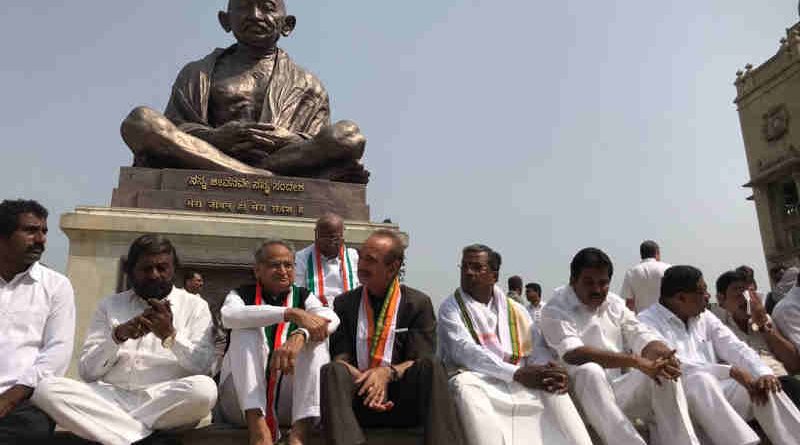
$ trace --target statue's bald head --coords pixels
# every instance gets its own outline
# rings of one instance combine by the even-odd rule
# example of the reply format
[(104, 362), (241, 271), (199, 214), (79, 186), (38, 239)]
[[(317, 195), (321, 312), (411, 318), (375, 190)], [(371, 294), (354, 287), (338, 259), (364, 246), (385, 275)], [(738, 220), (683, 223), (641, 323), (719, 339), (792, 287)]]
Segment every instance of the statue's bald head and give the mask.
[(239, 6), (237, 5), (244, 2), (247, 3), (272, 3), (276, 9), (280, 11), (284, 14), (286, 14), (286, 5), (284, 0), (232, 0), (228, 0), (227, 11), (230, 13), (234, 7)]
[(218, 17), (221, 25), (226, 32), (232, 32), (239, 43), (247, 46), (265, 49), (274, 48), (281, 36), (288, 36), (293, 30), (296, 24), (296, 17), (287, 14), (284, 0), (228, 0), (226, 11), (220, 11)]

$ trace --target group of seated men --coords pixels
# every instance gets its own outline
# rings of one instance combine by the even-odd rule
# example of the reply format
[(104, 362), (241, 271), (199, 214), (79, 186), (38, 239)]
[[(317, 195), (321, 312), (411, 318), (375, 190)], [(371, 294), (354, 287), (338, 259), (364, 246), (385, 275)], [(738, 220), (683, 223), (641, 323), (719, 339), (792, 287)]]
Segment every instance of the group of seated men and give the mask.
[(785, 371), (797, 372), (800, 331), (800, 287), (789, 293), (776, 308), (775, 321), (751, 307), (745, 326), (739, 325), (739, 275), (717, 280), (720, 304), (730, 315), (730, 324), (706, 310), (709, 297), (702, 273), (692, 266), (671, 266), (662, 276), (659, 301), (636, 316), (619, 296), (608, 291), (614, 268), (607, 254), (596, 248), (581, 249), (572, 259), (568, 284), (555, 290), (535, 321), (523, 305), (508, 297), (497, 285), (502, 256), (482, 243), (462, 249), (460, 285), (442, 302), (436, 318), (430, 297), (400, 282), (405, 246), (397, 232), (376, 230), (357, 252), (343, 245), (343, 220), (330, 213), (317, 220), (315, 243), (296, 254), (284, 240), (267, 240), (254, 252), (254, 283), (229, 291), (221, 310), (221, 321), (228, 333), (218, 384), (210, 377), (216, 360), (215, 331), (208, 305), (201, 297), (172, 285), (179, 256), (168, 238), (145, 234), (131, 243), (125, 269), (131, 289), (100, 301), (78, 360), (81, 381), (64, 378), (72, 350), (75, 318), (74, 294), (67, 278), (39, 264), (47, 233), (47, 211), (33, 200), (0, 203), (0, 313), (0, 353), (0, 443), (25, 443), (50, 437), (56, 424), (85, 439), (106, 444), (155, 443), (161, 439), (156, 431), (195, 427), (215, 410), (225, 421), (247, 427), (251, 444), (272, 444), (281, 438), (280, 426), (290, 426), (287, 443), (304, 444), (313, 428), (321, 427), (326, 444), (365, 444), (364, 427), (423, 427), (425, 444), (514, 445), (518, 444), (591, 445), (590, 428), (606, 444), (757, 444), (760, 439), (748, 422), (755, 419), (773, 444), (796, 444), (800, 435), (800, 412), (782, 389), (775, 368), (738, 336), (757, 333)]

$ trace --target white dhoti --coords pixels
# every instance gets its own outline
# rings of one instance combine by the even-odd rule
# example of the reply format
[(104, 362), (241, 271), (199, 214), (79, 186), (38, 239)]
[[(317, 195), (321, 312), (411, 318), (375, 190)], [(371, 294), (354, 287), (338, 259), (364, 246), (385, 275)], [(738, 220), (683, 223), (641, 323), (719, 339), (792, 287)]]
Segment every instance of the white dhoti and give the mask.
[(776, 445), (796, 445), (800, 437), (800, 412), (784, 392), (772, 394), (765, 405), (757, 405), (752, 402), (746, 389), (732, 378), (721, 379), (707, 372), (695, 372), (683, 379), (692, 417), (708, 437), (714, 444), (741, 445), (757, 444), (761, 441), (756, 434), (746, 423), (755, 417), (771, 442)]
[(87, 383), (65, 378), (55, 377), (46, 379), (38, 385), (32, 397), (32, 402), (54, 419), (57, 424), (83, 438), (107, 445), (126, 445), (147, 437), (155, 430), (164, 430), (195, 425), (209, 415), (217, 400), (217, 389), (213, 380), (205, 376), (191, 376), (156, 384), (135, 390), (127, 390), (102, 382)]
[(577, 410), (568, 395), (556, 395), (541, 391), (529, 389), (516, 382), (507, 383), (501, 380), (471, 372), (462, 372), (451, 378), (449, 383), (464, 430), (468, 445), (520, 445), (524, 444), (537, 445), (591, 445), (591, 440)]
[[(266, 390), (267, 392), (266, 371), (268, 364), (269, 348), (266, 342), (263, 328), (231, 330), (230, 345), (224, 359), (220, 383), (220, 402), (222, 413), (228, 422), (245, 426), (244, 411), (257, 408), (265, 414), (267, 409)], [(307, 418), (318, 418), (320, 414), (320, 368), (330, 361), (327, 342), (308, 342), (297, 355), (294, 375), (284, 375), (278, 390), (277, 413), (279, 423), (284, 426), (288, 426), (297, 421)]]
[(604, 369), (596, 363), (589, 363), (579, 366), (572, 366), (568, 368), (573, 384), (573, 393), (589, 423), (607, 445), (642, 445), (646, 443), (629, 419), (637, 418), (647, 422), (650, 434), (650, 443), (654, 445), (699, 445), (692, 425), (687, 402), (680, 382), (662, 380), (660, 385), (644, 374), (638, 371), (632, 371), (615, 378), (608, 377)]

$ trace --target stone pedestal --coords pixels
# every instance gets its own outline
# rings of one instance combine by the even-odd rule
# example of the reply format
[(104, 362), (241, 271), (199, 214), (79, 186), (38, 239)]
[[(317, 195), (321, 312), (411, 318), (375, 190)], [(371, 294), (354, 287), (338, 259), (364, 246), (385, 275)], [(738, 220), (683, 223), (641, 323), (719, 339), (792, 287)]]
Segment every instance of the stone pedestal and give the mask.
[[(179, 254), (181, 266), (176, 277), (177, 284), (181, 283), (185, 268), (196, 268), (205, 274), (207, 284), (203, 293), (215, 315), (229, 290), (252, 279), (253, 252), (265, 238), (277, 237), (293, 243), (298, 250), (313, 242), (315, 219), (307, 217), (261, 216), (213, 212), (112, 207), (79, 207), (73, 212), (61, 216), (61, 227), (70, 240), (67, 274), (75, 287), (77, 310), (77, 328), (74, 354), (69, 376), (77, 377), (76, 363), (92, 315), (100, 299), (128, 288), (126, 279), (121, 269), (130, 244), (137, 237), (146, 233), (162, 234), (173, 242)], [(364, 242), (371, 232), (379, 228), (398, 229), (395, 225), (345, 219), (345, 235), (347, 246), (357, 246)]]

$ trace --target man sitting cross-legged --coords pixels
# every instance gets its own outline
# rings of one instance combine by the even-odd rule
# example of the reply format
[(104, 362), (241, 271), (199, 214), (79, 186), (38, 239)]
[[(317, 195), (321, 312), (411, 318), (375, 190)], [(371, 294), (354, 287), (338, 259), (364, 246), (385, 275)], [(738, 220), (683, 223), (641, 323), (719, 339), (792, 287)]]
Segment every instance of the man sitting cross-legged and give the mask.
[(743, 342), (713, 314), (705, 310), (708, 293), (701, 272), (692, 266), (674, 266), (666, 270), (661, 283), (661, 300), (640, 314), (641, 321), (659, 332), (670, 346), (676, 349), (684, 374), (683, 382), (692, 417), (714, 444), (739, 445), (759, 443), (759, 438), (745, 421), (755, 417), (774, 445), (796, 444), (800, 433), (800, 413), (791, 401), (780, 389), (780, 383), (767, 365), (761, 361), (757, 353)]
[(568, 365), (574, 397), (582, 408), (588, 422), (607, 445), (645, 445), (644, 441), (628, 417), (648, 421), (651, 443), (659, 445), (697, 445), (698, 441), (692, 425), (680, 380), (680, 364), (658, 334), (642, 324), (626, 306), (622, 298), (608, 291), (613, 271), (611, 260), (604, 252), (595, 248), (587, 248), (578, 252), (570, 264), (570, 285), (558, 289), (543, 309), (541, 329), (546, 341)]
[(322, 368), (322, 411), (327, 443), (334, 445), (364, 444), (366, 439), (360, 427), (408, 427), (422, 424), (425, 429), (425, 443), (429, 445), (454, 445), (463, 443), (453, 402), (447, 388), (447, 379), (443, 366), (435, 357), (435, 319), (431, 302), (425, 294), (399, 283), (398, 277), (404, 257), (404, 242), (395, 232), (377, 229), (365, 242), (359, 256), (358, 273), (361, 286), (336, 298), (334, 305), (342, 324), (331, 338), (331, 348), (335, 361)]
[(213, 361), (213, 326), (208, 304), (200, 297), (172, 286), (178, 259), (175, 249), (169, 240), (157, 235), (143, 235), (133, 242), (128, 252), (126, 271), (133, 289), (106, 298), (100, 302), (91, 322), (79, 361), (80, 376), (86, 383), (59, 377), (45, 379), (36, 389), (32, 401), (60, 425), (81, 437), (107, 445), (129, 444), (149, 436), (153, 431), (195, 425), (209, 414), (217, 399), (216, 385), (208, 375)]
[(465, 429), (467, 443), (473, 445), (591, 445), (591, 440), (578, 412), (567, 394), (568, 378), (566, 370), (549, 361), (552, 356), (541, 342), (534, 346), (534, 334), (530, 317), (523, 306), (505, 295), (496, 284), (501, 261), (500, 255), (485, 245), (476, 244), (464, 248), (461, 263), (461, 286), (441, 304), (439, 312), (439, 352), (447, 368), (455, 373), (450, 379), (450, 386)]
[(339, 325), (339, 319), (333, 311), (322, 304), (317, 297), (304, 288), (294, 286), (295, 252), (282, 240), (269, 240), (256, 251), (254, 271), (257, 283), (229, 292), (221, 310), (223, 326), (231, 330), (230, 343), (223, 362), (220, 380), (220, 395), (222, 411), (227, 421), (248, 427), (251, 445), (266, 445), (274, 443), (280, 436), (279, 425), (292, 422), (289, 444), (298, 445), (305, 442), (310, 425), (319, 415), (319, 370), (330, 359), (325, 339)]

